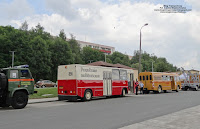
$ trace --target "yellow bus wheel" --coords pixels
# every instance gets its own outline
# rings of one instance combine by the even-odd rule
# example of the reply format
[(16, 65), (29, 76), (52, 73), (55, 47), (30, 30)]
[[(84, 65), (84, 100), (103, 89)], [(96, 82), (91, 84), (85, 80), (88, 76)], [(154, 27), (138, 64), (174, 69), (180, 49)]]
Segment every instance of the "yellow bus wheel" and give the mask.
[(158, 88), (158, 93), (161, 93), (162, 90), (160, 85)]
[(179, 92), (179, 86), (177, 86), (176, 92)]

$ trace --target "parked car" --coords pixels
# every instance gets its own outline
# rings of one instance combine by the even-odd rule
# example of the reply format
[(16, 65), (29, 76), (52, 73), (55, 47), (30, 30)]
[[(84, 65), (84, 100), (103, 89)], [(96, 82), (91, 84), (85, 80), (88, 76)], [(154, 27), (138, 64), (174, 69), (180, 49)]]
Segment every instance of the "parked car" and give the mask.
[(51, 87), (57, 87), (57, 84), (49, 80), (40, 80), (42, 81), (38, 81), (36, 84), (36, 88), (40, 88)]

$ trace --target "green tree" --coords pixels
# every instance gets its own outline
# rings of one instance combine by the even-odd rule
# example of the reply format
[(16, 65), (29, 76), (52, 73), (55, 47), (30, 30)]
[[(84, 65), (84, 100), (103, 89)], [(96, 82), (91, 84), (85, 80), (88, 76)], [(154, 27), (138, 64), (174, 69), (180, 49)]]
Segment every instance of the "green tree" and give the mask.
[(126, 55), (116, 51), (110, 56), (110, 60), (111, 60), (113, 64), (118, 64), (116, 63), (122, 64), (127, 66), (131, 66), (130, 63), (129, 57)]
[(60, 29), (59, 37), (66, 41), (66, 35), (64, 31), (64, 29), (62, 29), (61, 31)]
[(49, 47), (47, 42), (39, 36), (37, 36), (31, 40), (30, 43), (30, 48), (26, 54), (25, 58), (30, 66), (31, 72), (32, 70), (32, 75), (37, 79), (46, 79), (50, 78), (51, 74), (51, 68), (52, 66), (51, 61), (51, 56), (50, 58), (51, 53), (48, 51), (48, 47)]
[(26, 20), (24, 23), (22, 23), (21, 27), (18, 29), (25, 31), (29, 30), (28, 29), (28, 24)]
[(49, 49), (51, 53), (51, 57), (52, 69), (52, 75), (51, 80), (56, 81), (57, 77), (57, 69), (59, 65), (64, 65), (71, 64), (73, 60), (72, 57), (72, 53), (70, 48), (69, 43), (60, 38), (56, 38), (50, 45)]
[[(134, 63), (136, 64), (132, 64), (131, 67), (134, 68), (139, 69), (139, 63)], [(141, 70), (143, 70), (143, 66), (141, 64)]]
[(104, 54), (98, 50), (90, 48), (91, 47), (84, 47), (82, 53), (83, 53), (82, 56), (83, 61), (87, 64), (88, 62), (89, 64), (91, 60), (93, 62), (100, 61), (104, 61)]
[(71, 39), (68, 41), (71, 49), (72, 51), (73, 63), (77, 64), (81, 64), (84, 63), (81, 57), (82, 57), (81, 49), (78, 43), (75, 39), (75, 38), (71, 33)]

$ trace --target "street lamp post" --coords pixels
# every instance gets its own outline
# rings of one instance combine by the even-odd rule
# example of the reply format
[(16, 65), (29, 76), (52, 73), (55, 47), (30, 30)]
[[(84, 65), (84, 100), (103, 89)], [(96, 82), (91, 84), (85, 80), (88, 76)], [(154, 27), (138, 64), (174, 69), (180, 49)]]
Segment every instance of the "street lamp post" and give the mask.
[(10, 51), (12, 54), (12, 69), (14, 66), (14, 55), (15, 51)]
[(148, 23), (147, 23), (143, 25), (140, 30), (140, 45), (139, 58), (139, 74), (141, 71), (141, 31), (143, 27), (148, 25)]
[(152, 72), (154, 72), (154, 68), (153, 65), (154, 61), (152, 61)]

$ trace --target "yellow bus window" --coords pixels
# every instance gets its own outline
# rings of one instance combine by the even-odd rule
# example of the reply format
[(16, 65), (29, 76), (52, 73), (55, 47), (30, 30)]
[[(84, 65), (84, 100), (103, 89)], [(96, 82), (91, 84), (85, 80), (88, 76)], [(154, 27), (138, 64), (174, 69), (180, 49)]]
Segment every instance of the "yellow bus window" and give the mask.
[(145, 80), (145, 76), (143, 76), (143, 80)]
[(142, 78), (140, 75), (140, 80), (141, 82)]
[(146, 80), (148, 80), (148, 74), (146, 77)]
[(152, 76), (150, 74), (150, 80), (152, 80)]

